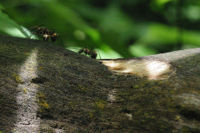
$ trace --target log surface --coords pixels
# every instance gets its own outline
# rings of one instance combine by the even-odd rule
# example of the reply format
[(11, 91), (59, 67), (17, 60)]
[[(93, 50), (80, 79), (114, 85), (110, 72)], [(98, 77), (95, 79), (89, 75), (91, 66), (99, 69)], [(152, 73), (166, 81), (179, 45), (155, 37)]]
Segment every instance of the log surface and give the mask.
[(200, 132), (200, 48), (178, 51), (138, 58), (120, 59), (95, 60), (54, 45), (50, 43), (34, 40), (11, 37), (0, 35), (0, 131), (4, 133), (10, 132), (19, 133), (25, 132), (29, 133), (36, 132), (68, 133), (89, 132), (111, 132), (158, 133), (175, 133), (183, 132), (185, 133)]

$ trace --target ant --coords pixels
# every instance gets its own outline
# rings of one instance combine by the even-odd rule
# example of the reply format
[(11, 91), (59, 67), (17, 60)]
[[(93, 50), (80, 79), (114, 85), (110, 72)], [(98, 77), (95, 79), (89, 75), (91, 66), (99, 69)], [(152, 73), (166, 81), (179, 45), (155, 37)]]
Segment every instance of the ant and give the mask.
[(94, 50), (90, 50), (86, 48), (83, 48), (79, 50), (78, 53), (80, 54), (84, 53), (85, 55), (89, 55), (91, 58), (96, 59), (97, 55), (97, 54)]
[(50, 38), (52, 42), (56, 41), (58, 36), (58, 34), (56, 32), (52, 31), (45, 27), (39, 27), (37, 26), (32, 28), (33, 33), (34, 33), (43, 39), (43, 40), (48, 41)]

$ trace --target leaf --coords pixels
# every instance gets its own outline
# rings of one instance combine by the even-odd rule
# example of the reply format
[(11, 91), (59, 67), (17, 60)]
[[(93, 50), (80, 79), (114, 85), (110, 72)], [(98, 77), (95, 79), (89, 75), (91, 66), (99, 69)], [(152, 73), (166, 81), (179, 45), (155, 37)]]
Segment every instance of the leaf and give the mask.
[(100, 40), (100, 36), (99, 32), (95, 29), (88, 25), (88, 23), (83, 20), (78, 13), (77, 13), (72, 9), (66, 5), (64, 5), (59, 2), (52, 0), (53, 1), (39, 0), (28, 0), (32, 3), (38, 4), (39, 3), (42, 7), (46, 8), (47, 11), (55, 14), (61, 18), (62, 18), (62, 21), (67, 22), (69, 24), (73, 26), (77, 29), (79, 29), (85, 32), (90, 38), (92, 40), (95, 42), (99, 42)]
[(2, 12), (0, 12), (0, 21), (1, 19), (0, 23), (1, 27), (0, 25), (0, 31), (9, 35), (19, 37), (30, 38), (32, 34), (31, 33), (31, 32), (22, 26), (18, 24), (13, 20), (6, 14)]
[[(1, 3), (0, 6), (0, 10), (4, 10), (5, 9)], [(0, 131), (0, 133), (1, 133), (1, 132)]]
[(150, 55), (155, 54), (156, 54), (156, 51), (152, 49), (147, 47), (148, 46), (140, 43), (138, 43), (133, 45), (129, 48), (129, 49), (132, 54), (137, 57)]

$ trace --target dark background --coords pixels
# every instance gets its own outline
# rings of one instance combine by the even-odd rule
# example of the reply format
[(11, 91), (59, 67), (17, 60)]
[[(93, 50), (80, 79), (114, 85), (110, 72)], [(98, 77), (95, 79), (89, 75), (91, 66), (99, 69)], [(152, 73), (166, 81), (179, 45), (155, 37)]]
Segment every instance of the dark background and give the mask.
[(72, 50), (77, 51), (81, 48), (95, 49), (98, 54), (98, 58), (116, 58), (123, 57), (123, 58), (144, 56), (154, 54), (172, 51), (182, 49), (192, 48), (200, 46), (200, 1), (196, 0), (0, 0), (0, 33), (20, 37), (33, 38), (33, 34), (29, 32), (30, 27), (35, 26), (44, 26), (56, 31), (59, 35), (58, 39), (53, 45), (59, 45)]

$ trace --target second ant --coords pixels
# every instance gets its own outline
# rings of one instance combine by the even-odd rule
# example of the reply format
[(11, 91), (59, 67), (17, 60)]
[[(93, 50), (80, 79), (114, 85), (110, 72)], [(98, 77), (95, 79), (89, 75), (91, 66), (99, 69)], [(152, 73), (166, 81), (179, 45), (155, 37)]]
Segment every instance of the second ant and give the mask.
[(96, 59), (97, 55), (97, 54), (94, 50), (90, 50), (86, 48), (83, 48), (79, 50), (78, 53), (80, 54), (84, 53), (84, 54), (89, 56), (94, 59)]

